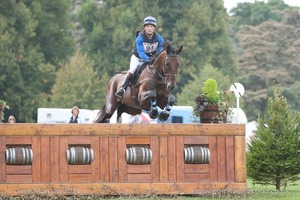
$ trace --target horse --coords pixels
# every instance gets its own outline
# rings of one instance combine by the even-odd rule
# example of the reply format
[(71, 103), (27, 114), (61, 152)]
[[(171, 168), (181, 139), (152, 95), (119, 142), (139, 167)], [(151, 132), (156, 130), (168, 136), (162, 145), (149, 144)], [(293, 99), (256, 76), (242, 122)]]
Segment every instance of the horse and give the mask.
[[(123, 112), (133, 115), (141, 114), (143, 110), (147, 111), (151, 119), (156, 119), (158, 116), (161, 121), (165, 121), (168, 119), (172, 107), (175, 102), (175, 97), (169, 94), (176, 86), (176, 76), (179, 65), (179, 55), (183, 48), (182, 44), (177, 50), (171, 43), (167, 43), (162, 51), (157, 56), (153, 64), (145, 63), (143, 64), (147, 64), (140, 74), (136, 81), (133, 81), (126, 91), (122, 99), (118, 98), (115, 93), (120, 87), (125, 76), (126, 72), (115, 74), (110, 80), (106, 88), (106, 92), (105, 103), (98, 113), (96, 118), (93, 121), (93, 123), (108, 123), (113, 114), (117, 109), (117, 123), (121, 123), (121, 116)], [(163, 110), (159, 113), (158, 107)]]

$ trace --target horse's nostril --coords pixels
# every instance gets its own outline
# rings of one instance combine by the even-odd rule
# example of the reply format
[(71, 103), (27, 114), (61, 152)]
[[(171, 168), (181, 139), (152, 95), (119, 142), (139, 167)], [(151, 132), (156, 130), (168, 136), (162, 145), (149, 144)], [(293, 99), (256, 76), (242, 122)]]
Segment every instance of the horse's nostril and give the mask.
[(169, 85), (168, 88), (168, 90), (172, 91), (175, 87), (171, 85)]

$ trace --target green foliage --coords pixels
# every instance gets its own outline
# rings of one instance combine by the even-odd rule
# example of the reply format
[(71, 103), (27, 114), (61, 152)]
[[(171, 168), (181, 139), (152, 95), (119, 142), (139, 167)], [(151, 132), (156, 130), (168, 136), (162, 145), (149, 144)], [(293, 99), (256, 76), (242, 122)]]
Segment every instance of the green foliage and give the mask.
[(273, 88), (274, 95), (268, 99), (268, 114), (263, 117), (259, 117), (256, 137), (252, 140), (250, 142), (247, 154), (247, 175), (252, 179), (254, 184), (272, 185), (276, 186), (276, 190), (280, 190), (281, 186), (287, 186), (288, 183), (294, 182), (300, 179), (300, 170), (299, 166), (300, 160), (300, 139), (299, 135), (300, 129), (300, 114), (298, 114), (291, 112), (288, 104), (286, 98), (282, 95), (282, 91), (280, 85), (275, 85)]
[(26, 2), (26, 5), (32, 14), (33, 18), (37, 21), (37, 25), (34, 31), (34, 40), (29, 41), (34, 45), (39, 47), (39, 50), (43, 55), (45, 59), (45, 63), (50, 63), (58, 68), (61, 62), (64, 62), (68, 60), (68, 57), (74, 53), (74, 39), (71, 35), (71, 29), (70, 16), (68, 12), (70, 8), (71, 4), (71, 0), (63, 0), (65, 1), (57, 0), (45, 1), (35, 0)]
[(6, 103), (5, 101), (0, 99), (0, 109), (1, 107), (0, 112), (0, 124), (3, 119), (4, 121), (4, 111), (6, 108), (9, 109), (9, 107)]
[[(158, 20), (157, 31), (166, 39), (172, 41), (175, 46), (183, 44), (184, 49), (180, 57), (180, 67), (177, 79), (177, 87), (172, 94), (177, 96), (177, 105), (192, 105), (196, 94), (202, 94), (201, 87), (196, 87), (208, 78), (205, 71), (205, 66), (210, 64), (224, 75), (217, 77), (211, 76), (220, 83), (220, 88), (225, 88), (230, 86), (222, 87), (224, 77), (235, 78), (245, 86), (246, 92), (243, 98), (247, 103), (246, 111), (248, 120), (256, 119), (257, 113), (266, 109), (267, 94), (271, 93), (271, 86), (274, 79), (284, 84), (287, 89), (286, 96), (290, 101), (292, 110), (300, 111), (299, 100), (300, 92), (297, 79), (300, 75), (299, 58), (299, 13), (294, 11), (281, 0), (272, 0), (267, 3), (257, 2), (250, 4), (240, 4), (230, 17), (231, 27), (228, 27), (229, 18), (224, 8), (222, 0), (200, 1), (189, 0), (185, 1), (178, 0), (168, 1), (160, 0), (148, 1), (144, 0), (122, 1), (116, 0), (106, 1), (102, 4), (97, 1), (80, 1), (66, 0), (40, 1), (36, 0), (18, 1), (9, 0), (0, 2), (0, 98), (5, 99), (10, 102), (11, 110), (6, 114), (12, 114), (17, 117), (19, 122), (34, 122), (37, 110), (47, 99), (55, 80), (55, 73), (69, 58), (75, 51), (73, 37), (74, 33), (78, 42), (77, 46), (93, 60), (93, 69), (98, 75), (100, 81), (109, 80), (109, 76), (119, 71), (128, 70), (130, 53), (134, 45), (135, 37), (135, 32), (142, 29), (142, 21), (145, 16), (152, 15)], [(234, 40), (240, 42), (234, 45), (238, 54), (240, 68), (237, 75), (237, 65), (229, 33), (239, 37)], [(80, 37), (71, 28), (69, 15), (73, 16), (72, 20), (79, 33)]]
[(200, 117), (201, 119), (200, 113), (205, 110), (208, 105), (217, 105), (218, 107), (218, 112), (216, 116), (215, 116), (217, 121), (222, 122), (227, 122), (227, 116), (231, 116), (232, 112), (233, 111), (229, 108), (232, 108), (234, 104), (235, 98), (234, 92), (230, 91), (229, 89), (227, 90), (221, 89), (219, 88), (216, 80), (212, 78), (208, 78), (203, 84), (203, 85), (202, 89), (203, 93), (195, 98), (195, 103), (193, 106), (193, 113), (196, 117)]
[(266, 2), (258, 1), (251, 3), (239, 3), (236, 8), (232, 9), (230, 20), (231, 33), (235, 42), (236, 51), (239, 58), (239, 69), (237, 81), (242, 83), (246, 89), (245, 95), (243, 97), (247, 106), (244, 110), (247, 114), (248, 121), (256, 120), (259, 112), (266, 113), (267, 107), (267, 95), (272, 94), (272, 86), (274, 79), (278, 83), (283, 84), (289, 91), (286, 90), (286, 96), (290, 103), (291, 107), (294, 111), (300, 111), (297, 100), (300, 95), (300, 90), (294, 89), (292, 92), (290, 88), (297, 88), (298, 84), (298, 78), (300, 74), (300, 68), (299, 49), (296, 44), (298, 44), (299, 32), (298, 33), (299, 25), (298, 21), (300, 17), (299, 8), (291, 7), (285, 4), (283, 0), (271, 0)]
[(129, 64), (130, 52), (134, 46), (135, 38), (135, 32), (142, 29), (142, 21), (146, 16), (151, 15), (157, 19), (158, 23), (157, 31), (162, 35), (164, 39), (170, 40), (176, 46), (184, 45), (184, 50), (181, 55), (181, 67), (177, 79), (177, 89), (174, 93), (180, 93), (184, 85), (192, 78), (193, 74), (200, 72), (206, 63), (210, 63), (225, 74), (232, 77), (236, 72), (236, 64), (230, 39), (227, 32), (228, 20), (227, 15), (221, 0), (214, 0), (210, 3), (203, 1), (184, 1), (176, 0), (169, 2), (158, 0), (152, 1), (138, 0), (132, 1), (108, 1), (102, 6), (97, 7), (95, 2), (89, 1), (83, 5), (79, 13), (78, 19), (84, 28), (87, 35), (87, 42), (82, 44), (84, 46), (83, 50), (89, 54), (95, 62), (95, 70), (99, 75), (104, 71), (111, 75), (116, 72), (129, 69)]
[(52, 89), (52, 95), (48, 97), (50, 101), (44, 102), (43, 107), (65, 108), (70, 107), (77, 106), (84, 109), (95, 109), (99, 108), (104, 104), (106, 84), (107, 84), (109, 79), (108, 75), (104, 73), (100, 80), (94, 71), (93, 68), (94, 63), (85, 55), (79, 54), (81, 53), (77, 53), (72, 57), (71, 57), (69, 62), (62, 66), (60, 70), (57, 71), (56, 76), (56, 81)]
[(57, 0), (49, 1), (41, 1), (37, 0), (25, 1), (15, 1), (10, 0), (6, 1), (0, 1), (0, 92), (0, 98), (6, 99), (10, 104), (10, 111), (4, 114), (12, 114), (17, 118), (19, 122), (32, 122), (36, 121), (37, 108), (39, 107), (43, 96), (50, 93), (53, 84), (55, 80), (55, 70), (59, 67), (59, 63), (64, 62), (74, 49), (72, 37), (69, 36), (70, 25), (67, 11), (70, 6), (70, 1), (61, 1)]
[(204, 94), (207, 99), (209, 104), (217, 104), (219, 102), (220, 98), (219, 94), (218, 93), (218, 85), (215, 79), (211, 78), (208, 78), (203, 84), (202, 91), (203, 89)]
[[(35, 43), (36, 29), (38, 26), (38, 20), (34, 18), (32, 12), (25, 2), (5, 1), (1, 1), (0, 4), (1, 11), (0, 36), (0, 51), (2, 52), (0, 55), (0, 85), (1, 97), (6, 99), (10, 102), (10, 112), (16, 116), (20, 122), (33, 122), (36, 117), (36, 113), (40, 96), (38, 94), (49, 91), (49, 89), (53, 83), (54, 73), (54, 69), (52, 65), (47, 65), (46, 71), (44, 67), (45, 65), (44, 55), (38, 50), (40, 50), (39, 46)], [(46, 77), (46, 81), (42, 79)]]
[(226, 75), (221, 71), (208, 64), (207, 64), (200, 73), (193, 74), (192, 79), (184, 86), (181, 93), (177, 95), (176, 102), (177, 105), (183, 105), (190, 106), (194, 104), (194, 101), (195, 97), (200, 95), (204, 93), (202, 89), (203, 82), (205, 82), (208, 78), (212, 78), (216, 80), (218, 80), (219, 85), (218, 83), (219, 88), (229, 89), (229, 88), (232, 83), (229, 77)]
[(234, 8), (230, 11), (233, 16), (231, 19), (231, 26), (232, 24), (235, 31), (239, 31), (241, 27), (245, 25), (257, 26), (264, 22), (269, 20), (278, 21), (278, 22), (282, 20), (282, 16), (277, 12), (275, 11), (284, 10), (289, 10), (293, 9), (286, 4), (285, 4), (283, 0), (270, 0), (267, 2), (260, 1), (256, 1), (253, 3), (247, 3), (249, 2), (242, 3), (238, 3), (237, 7)]
[(187, 83), (192, 78), (193, 74), (199, 74), (206, 64), (210, 64), (224, 73), (229, 76), (234, 77), (237, 70), (231, 43), (227, 30), (228, 26), (228, 17), (222, 4), (222, 1), (214, 0), (209, 3), (205, 1), (198, 1), (184, 2), (185, 5), (181, 11), (183, 15), (175, 18), (176, 21), (173, 29), (171, 29), (172, 33), (171, 41), (184, 44), (184, 50), (181, 55), (183, 56), (182, 66), (189, 66), (180, 69), (179, 80), (178, 84), (180, 93), (182, 91), (181, 87)]
[(300, 17), (299, 12), (284, 11), (282, 14), (283, 18), (282, 22), (269, 21), (262, 23), (258, 26), (244, 26), (238, 33), (240, 47), (242, 48), (239, 59), (240, 67), (238, 79), (247, 89), (244, 98), (247, 105), (246, 112), (249, 120), (255, 120), (257, 117), (257, 113), (261, 112), (265, 113), (267, 105), (267, 95), (272, 93), (272, 84), (275, 79), (277, 83), (281, 83), (288, 88), (294, 88), (292, 92), (289, 92), (287, 97), (290, 101), (291, 107), (296, 111), (300, 111), (297, 98), (300, 94), (300, 90), (297, 90), (298, 81), (300, 74), (300, 52), (298, 46), (300, 34), (297, 30), (300, 28), (300, 24), (296, 22)]

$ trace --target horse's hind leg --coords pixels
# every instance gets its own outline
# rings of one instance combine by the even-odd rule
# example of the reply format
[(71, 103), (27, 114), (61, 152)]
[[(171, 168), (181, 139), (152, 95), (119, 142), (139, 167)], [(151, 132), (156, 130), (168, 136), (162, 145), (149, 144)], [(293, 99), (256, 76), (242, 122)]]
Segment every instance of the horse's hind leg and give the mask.
[(171, 94), (168, 98), (168, 101), (166, 106), (163, 111), (159, 114), (159, 120), (163, 122), (167, 120), (170, 115), (170, 112), (174, 103), (175, 103), (175, 97), (172, 95)]
[(105, 115), (105, 110), (106, 106), (104, 105), (97, 114), (96, 118), (94, 119), (92, 123), (103, 123)]
[(133, 116), (139, 114), (141, 114), (142, 110), (143, 109), (139, 109), (133, 108), (125, 104), (122, 104), (118, 107), (117, 112), (117, 123), (122, 123), (122, 118), (121, 116), (123, 112), (124, 114), (124, 112)]
[(106, 105), (104, 105), (100, 111), (98, 113), (96, 117), (93, 121), (92, 123), (109, 123), (109, 118), (110, 120), (111, 115), (106, 113)]
[(124, 113), (123, 109), (122, 109), (124, 104), (122, 104), (122, 105), (118, 107), (117, 112), (117, 116), (116, 123), (122, 123), (122, 116), (121, 118), (123, 111)]

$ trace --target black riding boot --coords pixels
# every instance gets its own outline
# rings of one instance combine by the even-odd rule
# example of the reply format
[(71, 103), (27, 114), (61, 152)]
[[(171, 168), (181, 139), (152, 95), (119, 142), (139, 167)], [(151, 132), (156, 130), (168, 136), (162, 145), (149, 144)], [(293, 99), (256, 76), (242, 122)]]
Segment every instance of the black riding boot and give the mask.
[(130, 83), (132, 79), (132, 74), (128, 71), (124, 79), (121, 87), (115, 94), (116, 96), (122, 99), (124, 94), (126, 90), (126, 89)]

